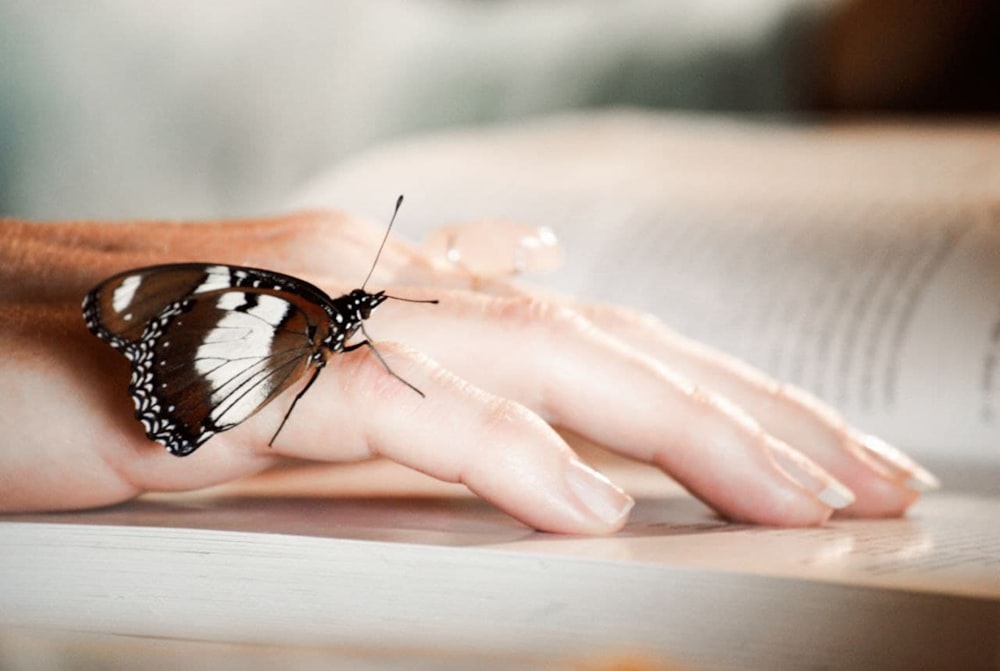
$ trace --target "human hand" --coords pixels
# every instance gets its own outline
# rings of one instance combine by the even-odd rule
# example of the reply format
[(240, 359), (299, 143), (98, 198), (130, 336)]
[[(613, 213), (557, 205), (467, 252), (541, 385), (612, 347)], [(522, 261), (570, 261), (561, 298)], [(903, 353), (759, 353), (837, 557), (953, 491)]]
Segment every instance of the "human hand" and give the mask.
[(381, 232), (345, 216), (304, 214), (269, 220), (197, 224), (143, 223), (34, 224), (7, 220), (0, 243), (0, 279), (9, 290), (0, 301), (5, 356), (0, 371), (7, 392), (0, 402), (0, 427), (6, 438), (0, 454), (0, 509), (13, 510), (81, 508), (115, 503), (145, 492), (195, 489), (259, 472), (283, 457), (328, 461), (360, 460), (379, 454), (446, 481), (460, 482), (532, 527), (558, 532), (605, 533), (622, 527), (632, 502), (626, 494), (581, 462), (551, 426), (563, 427), (619, 454), (658, 465), (701, 499), (731, 519), (778, 525), (821, 524), (836, 509), (859, 516), (900, 515), (934, 479), (929, 473), (879, 441), (858, 436), (831, 411), (799, 391), (777, 384), (742, 364), (674, 334), (653, 319), (613, 306), (597, 306), (551, 297), (502, 281), (486, 281), (462, 268), (445, 264), (396, 239), (390, 240), (371, 284), (409, 298), (439, 298), (439, 306), (387, 303), (371, 318), (369, 329), (392, 370), (425, 393), (423, 399), (393, 377), (367, 349), (333, 357), (271, 448), (266, 445), (292, 400), (291, 390), (235, 429), (221, 433), (188, 458), (177, 459), (145, 437), (127, 396), (128, 361), (88, 333), (80, 314), (80, 299), (96, 282), (123, 269), (168, 262), (205, 261), (269, 268), (307, 279), (335, 296), (355, 288), (367, 273)]

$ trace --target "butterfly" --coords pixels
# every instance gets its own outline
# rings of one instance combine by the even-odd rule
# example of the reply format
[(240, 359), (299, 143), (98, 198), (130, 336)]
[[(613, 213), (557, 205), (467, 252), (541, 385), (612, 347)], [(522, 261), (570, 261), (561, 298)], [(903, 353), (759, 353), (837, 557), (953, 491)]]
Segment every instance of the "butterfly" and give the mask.
[[(364, 322), (386, 298), (433, 304), (437, 300), (413, 300), (388, 295), (383, 291), (365, 291), (403, 200), (401, 195), (372, 267), (361, 287), (335, 299), (309, 282), (271, 270), (210, 263), (180, 263), (151, 266), (121, 272), (101, 282), (85, 296), (82, 306), (84, 322), (91, 332), (127, 358), (131, 365), (129, 391), (135, 406), (135, 417), (143, 424), (147, 436), (178, 456), (189, 455), (214, 435), (238, 425), (308, 375), (308, 380), (295, 397), (269, 444), (273, 444), (298, 401), (314, 383), (330, 356), (368, 347), (389, 372), (420, 395), (420, 391), (390, 369), (364, 331)], [(360, 331), (364, 339), (351, 344), (350, 340)]]

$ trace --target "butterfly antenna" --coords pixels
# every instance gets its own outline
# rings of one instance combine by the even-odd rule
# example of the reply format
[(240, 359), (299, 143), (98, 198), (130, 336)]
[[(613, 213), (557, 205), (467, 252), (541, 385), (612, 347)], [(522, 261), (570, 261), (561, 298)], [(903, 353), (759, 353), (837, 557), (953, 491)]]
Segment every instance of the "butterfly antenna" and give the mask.
[(402, 194), (398, 196), (393, 214), (390, 221), (369, 272), (361, 286), (361, 290), (363, 291), (371, 277), (390, 234), (393, 224), (403, 201), (403, 196)]
[(415, 303), (435, 304), (439, 304), (440, 301), (437, 299), (419, 299), (407, 298), (385, 294), (385, 298), (406, 302)]

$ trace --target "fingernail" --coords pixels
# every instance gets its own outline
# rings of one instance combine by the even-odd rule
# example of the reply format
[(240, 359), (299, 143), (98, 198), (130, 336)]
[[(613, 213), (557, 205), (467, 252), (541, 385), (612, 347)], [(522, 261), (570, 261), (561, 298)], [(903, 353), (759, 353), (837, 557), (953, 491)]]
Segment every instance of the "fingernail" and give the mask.
[(827, 506), (836, 510), (844, 508), (855, 501), (855, 496), (851, 490), (828, 474), (823, 471), (815, 464), (802, 455), (788, 448), (772, 448), (771, 453), (780, 469), (797, 483), (815, 495), (818, 500)]
[(931, 491), (940, 488), (941, 484), (938, 478), (903, 452), (881, 439), (873, 435), (859, 433), (852, 436), (853, 441), (878, 463), (886, 468), (893, 474), (903, 479), (903, 484), (914, 491), (923, 492)]
[(566, 479), (571, 489), (582, 504), (596, 517), (608, 526), (615, 526), (628, 514), (634, 505), (634, 500), (603, 475), (577, 459), (572, 459), (566, 473)]

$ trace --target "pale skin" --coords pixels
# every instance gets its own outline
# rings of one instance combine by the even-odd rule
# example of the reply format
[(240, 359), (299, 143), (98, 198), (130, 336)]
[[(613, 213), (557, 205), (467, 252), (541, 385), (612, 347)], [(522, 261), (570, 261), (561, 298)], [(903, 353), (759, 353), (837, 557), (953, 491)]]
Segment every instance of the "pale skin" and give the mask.
[(724, 517), (754, 523), (789, 526), (820, 525), (833, 514), (872, 517), (901, 516), (935, 480), (904, 454), (864, 438), (818, 401), (673, 332), (650, 317), (619, 308), (551, 297), (502, 281), (485, 281), (391, 237), (369, 287), (405, 297), (440, 299), (438, 306), (387, 301), (366, 324), (391, 370), (423, 391), (423, 398), (394, 378), (366, 348), (332, 357), (271, 448), (267, 444), (295, 395), (292, 389), (235, 429), (216, 435), (191, 456), (178, 459), (145, 437), (127, 394), (128, 361), (86, 330), (80, 314), (81, 297), (96, 283), (121, 270), (158, 263), (204, 261), (269, 268), (308, 279), (335, 297), (356, 287), (366, 275), (382, 231), (344, 215), (305, 213), (267, 220), (199, 223), (68, 223), (0, 222), (0, 279), (7, 290), (0, 300), (0, 378), (5, 392), (0, 401), (0, 511), (74, 510), (117, 503), (147, 492), (192, 490), (258, 473), (287, 458), (339, 462), (385, 457), (448, 482), (458, 482), (531, 527), (554, 533), (611, 534), (625, 525), (632, 502), (628, 494), (583, 463), (553, 427), (562, 427), (620, 455), (656, 465)]

